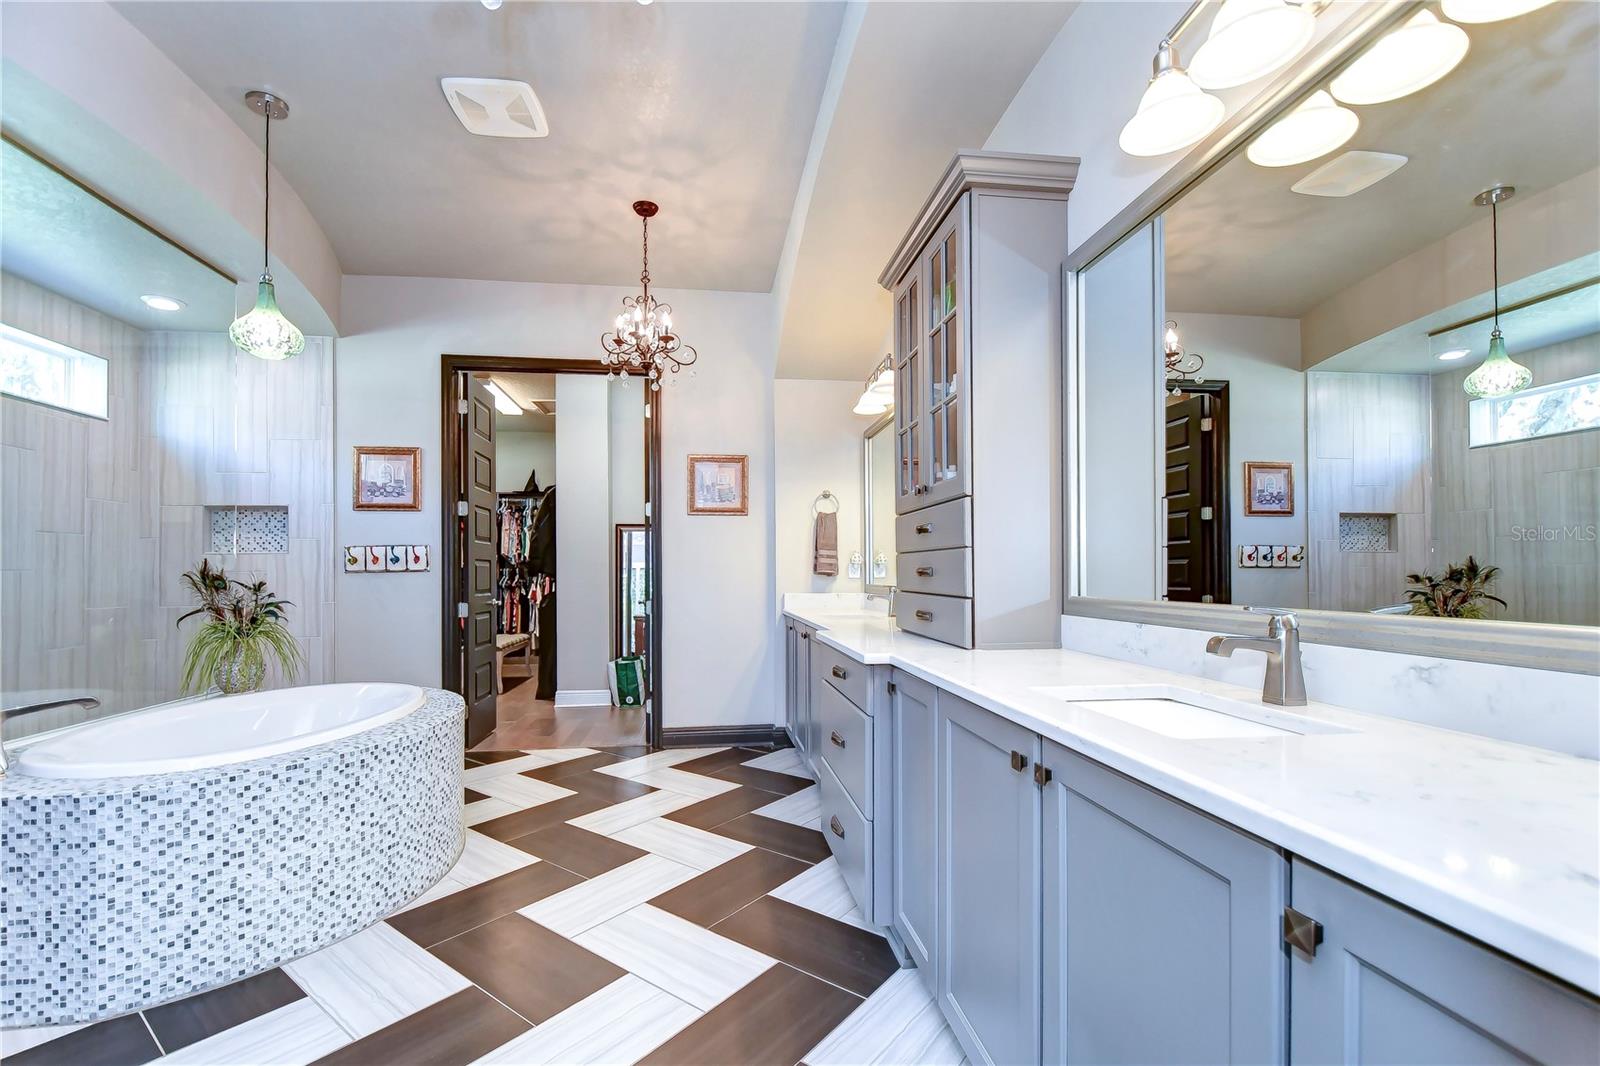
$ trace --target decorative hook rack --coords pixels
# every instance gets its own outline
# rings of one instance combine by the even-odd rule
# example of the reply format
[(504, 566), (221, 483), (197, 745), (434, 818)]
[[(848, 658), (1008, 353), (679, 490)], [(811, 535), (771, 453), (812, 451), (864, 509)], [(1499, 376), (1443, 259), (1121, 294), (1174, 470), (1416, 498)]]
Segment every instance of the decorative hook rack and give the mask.
[[(837, 497), (829, 490), (825, 490), (814, 499), (812, 509), (814, 514), (821, 513), (838, 513), (840, 504)], [(821, 512), (820, 507), (823, 501), (832, 501), (834, 509), (830, 512)]]

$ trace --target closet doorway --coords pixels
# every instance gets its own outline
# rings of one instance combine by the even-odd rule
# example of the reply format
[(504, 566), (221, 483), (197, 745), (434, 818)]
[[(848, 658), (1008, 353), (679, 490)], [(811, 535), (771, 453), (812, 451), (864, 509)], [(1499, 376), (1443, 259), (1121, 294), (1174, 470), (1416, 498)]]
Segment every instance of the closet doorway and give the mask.
[(618, 747), (659, 744), (662, 712), (656, 666), (660, 661), (660, 536), (652, 516), (660, 491), (660, 395), (608, 377), (594, 362), (445, 355), (442, 360), (442, 459), (447, 497), (439, 565), (443, 574), (443, 683), (467, 699), (467, 748)]

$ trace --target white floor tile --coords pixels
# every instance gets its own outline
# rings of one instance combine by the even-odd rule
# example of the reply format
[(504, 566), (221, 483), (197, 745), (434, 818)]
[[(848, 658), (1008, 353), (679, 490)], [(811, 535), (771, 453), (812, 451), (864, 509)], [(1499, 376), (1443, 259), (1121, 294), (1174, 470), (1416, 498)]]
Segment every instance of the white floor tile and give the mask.
[(580, 945), (701, 1010), (710, 1010), (773, 965), (776, 960), (651, 905), (638, 906), (573, 938)]
[(631, 778), (648, 771), (672, 766), (723, 750), (723, 747), (706, 747), (702, 748), (674, 748), (656, 752), (609, 766), (599, 768), (598, 772), (620, 777)]
[(814, 785), (784, 797), (755, 811), (756, 814), (815, 829), (820, 828), (819, 788)]
[(485, 795), (508, 802), (516, 809), (523, 809), (575, 794), (573, 790), (540, 780), (523, 776), (519, 773), (490, 779), (473, 786)]
[(426, 904), (469, 887), (469, 885), (446, 874), (440, 881), (394, 913), (401, 913)]
[(638, 978), (628, 974), (476, 1061), (482, 1064), (507, 1064), (513, 1066), (620, 1064), (636, 1062), (696, 1020), (701, 1012)]
[(521, 908), (519, 913), (564, 936), (571, 938), (636, 906), (698, 875), (699, 871), (656, 855), (647, 855), (573, 887)]
[(749, 850), (751, 845), (664, 818), (655, 818), (611, 834), (615, 839), (702, 871), (708, 870)]
[(657, 791), (569, 820), (569, 824), (604, 835), (610, 835), (699, 802), (701, 797), (666, 791)]
[(504, 799), (491, 797), (463, 805), (464, 822), (468, 827), (506, 814), (515, 813), (520, 807)]
[(87, 1023), (60, 1026), (48, 1026), (23, 1029), (8, 1029), (0, 1030), (0, 1058), (16, 1055), (23, 1051), (66, 1035), (84, 1027)]
[(213, 1066), (224, 1063), (239, 1066), (305, 1066), (351, 1042), (351, 1036), (312, 999), (301, 999), (166, 1055), (155, 1061), (174, 1065)]
[(748, 761), (743, 765), (791, 775), (811, 780), (816, 780), (795, 748), (782, 748)]
[(701, 798), (708, 798), (740, 787), (737, 783), (669, 767), (662, 767), (632, 776), (633, 781), (660, 789)]
[(836, 858), (831, 857), (814, 865), (770, 893), (774, 897), (870, 931), (875, 931), (867, 922), (842, 875)]
[[(516, 758), (487, 763), (480, 766), (466, 768), (463, 772), (462, 778), (464, 785), (480, 790), (479, 783), (498, 777), (517, 774), (523, 771), (547, 765), (553, 761), (543, 753), (537, 754), (526, 754)], [(466, 756), (471, 759), (471, 753)]]
[(466, 839), (462, 856), (446, 876), (467, 886), (474, 885), (539, 861), (536, 857), (470, 829), (465, 832)]
[(894, 974), (802, 1060), (808, 1066), (865, 1066), (869, 1064), (917, 1064), (921, 1066), (956, 1066), (964, 1061), (963, 1053), (916, 969), (903, 969)]
[(353, 1037), (363, 1037), (470, 986), (468, 980), (388, 925), (381, 923), (306, 958), (282, 966), (292, 979)]

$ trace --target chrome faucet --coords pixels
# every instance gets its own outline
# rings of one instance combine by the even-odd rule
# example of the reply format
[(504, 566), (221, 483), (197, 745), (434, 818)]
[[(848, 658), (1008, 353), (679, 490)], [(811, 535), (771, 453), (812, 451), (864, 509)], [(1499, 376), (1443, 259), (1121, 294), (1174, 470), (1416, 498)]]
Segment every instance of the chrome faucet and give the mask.
[(1207, 654), (1229, 657), (1237, 650), (1262, 651), (1268, 656), (1261, 699), (1265, 703), (1280, 706), (1304, 706), (1307, 702), (1297, 620), (1292, 612), (1285, 609), (1246, 607), (1246, 610), (1269, 614), (1268, 635), (1264, 638), (1213, 635), (1207, 642)]
[(5, 751), (3, 736), (3, 724), (7, 719), (37, 712), (71, 706), (81, 706), (86, 710), (92, 710), (99, 707), (101, 702), (97, 697), (84, 696), (56, 700), (33, 704), (0, 709), (0, 776), (4, 776), (9, 768), (9, 758)]

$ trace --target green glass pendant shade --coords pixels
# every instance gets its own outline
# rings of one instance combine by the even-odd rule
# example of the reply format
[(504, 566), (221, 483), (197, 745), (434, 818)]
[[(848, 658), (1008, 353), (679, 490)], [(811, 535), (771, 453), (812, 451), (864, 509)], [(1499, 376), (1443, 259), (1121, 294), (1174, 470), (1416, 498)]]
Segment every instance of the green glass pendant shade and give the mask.
[(302, 331), (286, 318), (277, 306), (273, 281), (270, 275), (263, 274), (258, 286), (258, 297), (254, 308), (234, 321), (229, 328), (229, 337), (240, 350), (259, 358), (275, 361), (284, 360), (299, 354), (305, 349), (305, 339)]
[(1510, 395), (1527, 388), (1532, 383), (1532, 373), (1530, 369), (1516, 362), (1509, 357), (1501, 332), (1497, 329), (1492, 332), (1488, 356), (1465, 380), (1463, 386), (1465, 393), (1475, 398), (1492, 398)]

